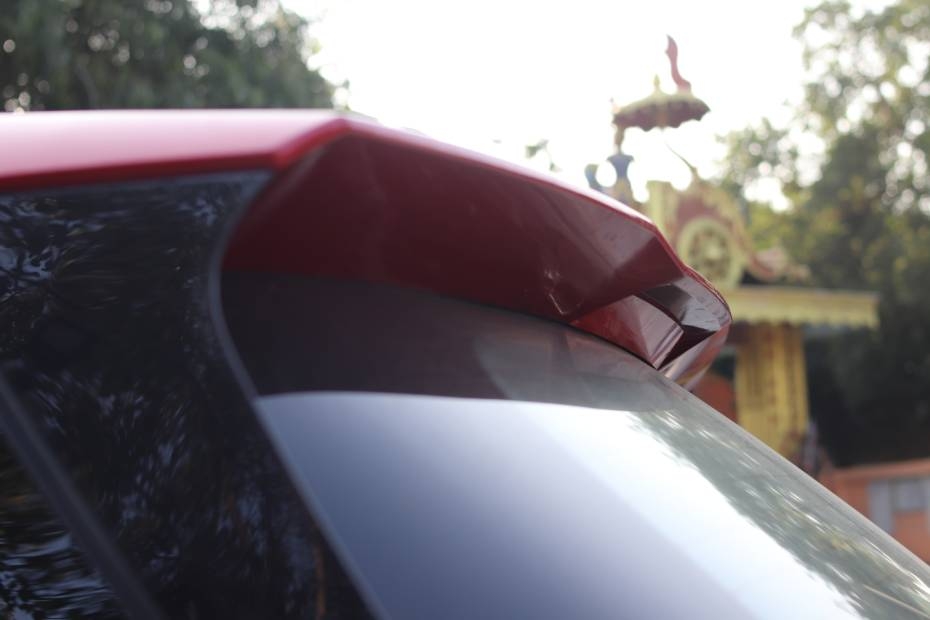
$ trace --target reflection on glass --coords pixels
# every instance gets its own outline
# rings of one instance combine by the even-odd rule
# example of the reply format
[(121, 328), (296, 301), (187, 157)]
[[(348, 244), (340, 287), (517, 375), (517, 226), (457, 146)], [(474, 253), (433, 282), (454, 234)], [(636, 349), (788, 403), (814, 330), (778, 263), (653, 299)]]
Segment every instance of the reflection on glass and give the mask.
[[(659, 488), (673, 488), (677, 504), (666, 506), (659, 518), (683, 510), (693, 516), (677, 520), (669, 535), (679, 535), (682, 547), (691, 550), (696, 561), (707, 563), (707, 570), (720, 570), (727, 548), (743, 545), (754, 549), (771, 563), (772, 573), (734, 586), (751, 603), (753, 594), (768, 580), (791, 580), (800, 601), (808, 588), (796, 570), (778, 570), (780, 553), (787, 553), (813, 578), (826, 584), (835, 594), (836, 612), (869, 618), (898, 617), (930, 618), (930, 593), (925, 566), (894, 544), (889, 544), (873, 525), (831, 495), (821, 486), (692, 395), (627, 355), (617, 355), (609, 346), (581, 333), (565, 330), (542, 359), (550, 360), (547, 371), (566, 383), (560, 392), (575, 395), (569, 403), (617, 411), (618, 415), (604, 423), (617, 432), (604, 434), (605, 427), (575, 446), (589, 458), (600, 450), (603, 463), (615, 458), (632, 458), (628, 451), (639, 448), (646, 483)], [(501, 364), (513, 351), (512, 332), (499, 332), (481, 340), (477, 349), (499, 389), (510, 397), (533, 400), (528, 383)], [(742, 523), (730, 530), (726, 541), (705, 541), (699, 537), (701, 528), (688, 528), (694, 519), (715, 519), (722, 502), (741, 516)], [(553, 427), (553, 437), (567, 438), (576, 428), (571, 419), (560, 419)], [(622, 434), (631, 428), (654, 439), (652, 443), (624, 441)], [(637, 482), (628, 479), (611, 482), (627, 487)]]
[(336, 618), (364, 611), (306, 510), (296, 497), (229, 368), (210, 313), (210, 267), (229, 221), (263, 182), (264, 174), (244, 174), (0, 197), (0, 357), (6, 377), (78, 487), (165, 612), (173, 618)]
[[(759, 609), (761, 599), (778, 602), (788, 614), (805, 600), (813, 608), (854, 617), (930, 617), (930, 593), (927, 568), (809, 478), (713, 410), (636, 359), (601, 340), (554, 323), (398, 287), (296, 277), (227, 274), (226, 288), (230, 328), (261, 394), (315, 391), (387, 392), (492, 399), (493, 403), (458, 405), (472, 415), (487, 409), (504, 416), (506, 400), (574, 405), (593, 409), (560, 411), (548, 417), (552, 441), (573, 452), (619, 494), (641, 490), (633, 505), (650, 512), (650, 522), (667, 524), (667, 534), (709, 574), (732, 579), (731, 589), (751, 609)], [(613, 465), (636, 463), (633, 473), (617, 478)], [(736, 562), (748, 549), (758, 572)], [(541, 418), (547, 407), (537, 407)]]
[(666, 402), (667, 409), (636, 417), (638, 424), (658, 439), (684, 464), (698, 471), (737, 511), (794, 557), (806, 569), (829, 584), (863, 617), (930, 617), (930, 589), (925, 581), (926, 567), (895, 545), (887, 544), (873, 525), (828, 494), (820, 485), (747, 435), (735, 433), (730, 422), (695, 399), (688, 397), (689, 407), (670, 401)]
[(26, 620), (48, 618), (116, 618), (123, 617), (111, 591), (74, 545), (70, 534), (57, 519), (38, 490), (10, 453), (4, 440), (0, 437), (0, 617)]

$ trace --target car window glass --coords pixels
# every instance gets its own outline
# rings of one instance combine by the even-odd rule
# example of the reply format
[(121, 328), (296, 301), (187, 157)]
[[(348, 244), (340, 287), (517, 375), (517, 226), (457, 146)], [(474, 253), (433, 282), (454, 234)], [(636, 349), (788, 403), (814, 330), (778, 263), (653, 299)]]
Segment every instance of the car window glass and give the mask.
[(166, 616), (190, 618), (336, 618), (365, 616), (365, 608), (306, 508), (300, 502), (253, 413), (246, 389), (240, 384), (212, 304), (216, 294), (219, 259), (232, 221), (266, 180), (266, 173), (245, 172), (0, 196), (0, 366), (14, 396), (105, 530)]
[[(277, 430), (282, 447), (293, 442), (292, 467), (315, 490), (336, 488), (333, 501), (343, 506), (365, 504), (344, 489), (353, 488), (359, 497), (384, 497), (386, 486), (396, 482), (401, 511), (417, 524), (424, 518), (418, 510), (442, 512), (462, 532), (474, 531), (463, 511), (506, 505), (516, 533), (534, 531), (543, 515), (560, 514), (539, 536), (538, 546), (549, 536), (572, 539), (587, 520), (586, 499), (574, 492), (588, 477), (576, 470), (580, 467), (613, 490), (588, 499), (605, 511), (614, 497), (636, 495), (633, 511), (649, 515), (645, 522), (679, 544), (674, 552), (705, 568), (678, 583), (690, 563), (670, 563), (656, 583), (689, 585), (712, 574), (735, 592), (740, 618), (748, 608), (758, 615), (806, 607), (780, 590), (780, 584), (796, 582), (815, 618), (834, 609), (850, 617), (930, 616), (930, 591), (927, 568), (886, 538), (874, 526), (747, 433), (642, 362), (605, 341), (549, 321), (400, 287), (282, 275), (229, 273), (224, 278), (225, 311), (234, 340), (256, 384), (267, 424)], [(610, 524), (585, 559), (612, 539), (617, 545), (604, 563), (638, 548)], [(516, 492), (521, 507), (552, 496), (576, 499), (521, 515), (511, 500)], [(404, 464), (423, 470), (423, 496), (418, 501), (410, 476), (389, 477)], [(449, 487), (472, 497), (473, 503), (443, 496), (458, 509), (427, 501)], [(634, 556), (644, 562), (657, 547), (636, 550)], [(530, 558), (545, 554), (532, 544), (524, 549)], [(354, 527), (347, 512), (332, 522)], [(502, 515), (490, 522), (497, 531), (508, 523)], [(764, 594), (771, 603), (758, 609), (752, 602)], [(522, 483), (501, 484), (518, 474), (529, 477)], [(302, 433), (328, 428), (333, 437)], [(449, 548), (472, 549), (452, 539)], [(536, 488), (537, 475), (548, 482)], [(357, 486), (346, 480), (358, 473)], [(772, 565), (784, 572), (773, 578)], [(369, 535), (370, 524), (356, 531)]]
[(70, 532), (52, 511), (42, 494), (8, 448), (6, 440), (0, 435), (0, 616), (19, 620), (51, 618), (125, 618), (113, 593), (105, 581), (77, 547)]

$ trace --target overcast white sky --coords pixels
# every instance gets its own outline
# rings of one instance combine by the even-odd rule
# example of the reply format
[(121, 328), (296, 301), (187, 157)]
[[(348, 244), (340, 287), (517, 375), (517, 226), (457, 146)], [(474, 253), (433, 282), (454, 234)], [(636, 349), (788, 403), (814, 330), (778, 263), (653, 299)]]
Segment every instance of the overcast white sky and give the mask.
[[(375, 117), (387, 124), (414, 128), (433, 137), (520, 162), (524, 145), (546, 137), (564, 179), (582, 184), (584, 164), (601, 160), (611, 152), (610, 98), (624, 103), (650, 94), (653, 76), (658, 73), (666, 90), (673, 90), (664, 49), (666, 32), (677, 38), (681, 73), (692, 83), (694, 94), (707, 101), (712, 111), (699, 123), (689, 123), (664, 135), (628, 130), (624, 149), (636, 158), (633, 182), (642, 198), (645, 179), (667, 179), (682, 187), (690, 179), (686, 168), (663, 147), (663, 139), (697, 165), (703, 175), (713, 175), (723, 154), (714, 137), (766, 117), (785, 115), (784, 102), (799, 99), (802, 80), (801, 49), (790, 33), (813, 0), (576, 0), (568, 2), (485, 0), (450, 2), (432, 0), (285, 0), (285, 5), (302, 14), (323, 18), (313, 29), (324, 49), (319, 59), (330, 78), (351, 80), (349, 103), (354, 110)], [(883, 0), (860, 0), (856, 5), (881, 5)]]

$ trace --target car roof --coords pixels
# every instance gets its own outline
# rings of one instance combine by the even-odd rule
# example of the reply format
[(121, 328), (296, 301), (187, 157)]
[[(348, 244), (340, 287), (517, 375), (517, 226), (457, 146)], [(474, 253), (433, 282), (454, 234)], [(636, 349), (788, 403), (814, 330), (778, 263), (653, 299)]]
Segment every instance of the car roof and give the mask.
[(131, 178), (149, 178), (182, 173), (199, 173), (235, 169), (284, 168), (326, 133), (339, 130), (337, 117), (325, 112), (282, 110), (125, 110), (115, 111), (41, 112), (0, 116), (0, 130), (5, 148), (0, 151), (0, 190), (119, 181)]
[[(331, 244), (342, 232), (320, 241), (329, 248), (330, 263), (339, 266), (321, 275), (349, 275), (414, 286), (528, 313), (566, 323), (619, 345), (686, 385), (701, 374), (722, 346), (732, 319), (721, 294), (679, 259), (653, 223), (636, 211), (609, 198), (519, 166), (356, 117), (321, 111), (265, 110), (146, 111), (48, 112), (4, 115), (0, 120), (5, 147), (0, 153), (0, 191), (15, 191), (239, 170), (269, 170), (274, 178), (240, 225), (226, 262), (232, 268), (288, 269), (320, 276), (310, 268), (306, 242), (280, 243), (295, 220), (318, 228), (304, 197), (306, 191), (336, 192), (345, 210), (376, 197), (383, 208), (418, 231), (412, 246), (409, 235), (391, 246), (382, 239), (369, 239), (396, 268), (389, 276), (352, 264), (357, 257), (342, 254), (347, 244)], [(337, 188), (334, 171), (353, 168), (361, 161), (380, 169), (376, 186), (346, 181)], [(462, 268), (427, 275), (421, 268), (423, 252), (448, 252), (447, 259)], [(500, 260), (491, 268), (475, 274), (467, 261), (492, 256)], [(484, 237), (479, 229), (471, 243), (446, 251), (467, 238), (470, 221), (486, 222)], [(433, 222), (439, 202), (451, 218)], [(363, 234), (346, 237), (365, 244)], [(573, 300), (567, 308), (563, 292)]]

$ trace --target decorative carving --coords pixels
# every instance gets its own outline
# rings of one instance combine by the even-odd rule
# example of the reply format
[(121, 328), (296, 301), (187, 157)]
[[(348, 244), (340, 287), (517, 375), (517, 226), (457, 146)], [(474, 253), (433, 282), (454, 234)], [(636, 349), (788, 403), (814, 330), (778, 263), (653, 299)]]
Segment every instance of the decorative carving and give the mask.
[(743, 254), (730, 230), (717, 218), (702, 216), (691, 220), (682, 227), (676, 242), (676, 249), (679, 255), (691, 266), (712, 282), (722, 288), (734, 287), (738, 285), (743, 273), (745, 262)]
[(677, 91), (671, 94), (661, 91), (657, 77), (652, 95), (625, 105), (613, 107), (616, 152), (608, 161), (618, 173), (615, 185), (606, 188), (596, 182), (594, 163), (586, 171), (591, 187), (635, 206), (655, 222), (682, 259), (722, 290), (730, 305), (735, 323), (729, 342), (735, 346), (734, 392), (737, 421), (787, 458), (798, 459), (808, 426), (808, 407), (803, 340), (805, 327), (814, 325), (838, 328), (877, 326), (877, 296), (871, 293), (770, 286), (780, 280), (805, 280), (809, 274), (807, 268), (793, 263), (780, 246), (758, 251), (753, 247), (740, 206), (727, 192), (700, 178), (694, 166), (673, 151), (691, 169), (692, 181), (685, 191), (677, 191), (669, 182), (648, 181), (648, 202), (638, 205), (632, 198), (626, 172), (632, 158), (621, 150), (626, 129), (633, 126), (646, 131), (676, 127), (689, 120), (698, 120), (709, 110), (706, 104), (691, 93), (691, 84), (678, 72), (678, 50), (675, 41), (669, 37), (666, 52)]

